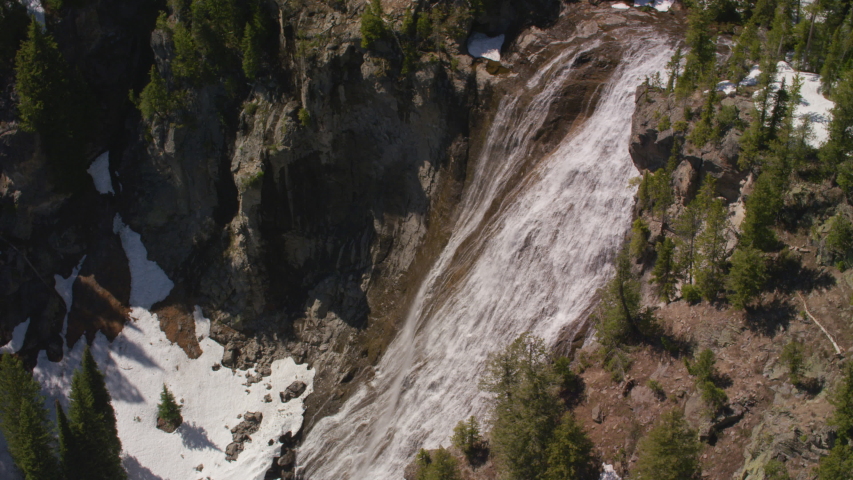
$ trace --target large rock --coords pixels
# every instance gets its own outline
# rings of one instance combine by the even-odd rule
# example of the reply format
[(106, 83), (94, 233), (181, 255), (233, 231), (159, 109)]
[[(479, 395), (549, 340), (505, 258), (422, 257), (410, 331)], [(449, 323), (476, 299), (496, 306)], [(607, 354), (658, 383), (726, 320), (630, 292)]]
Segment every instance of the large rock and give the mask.
[(282, 403), (286, 403), (292, 399), (297, 398), (306, 390), (307, 386), (304, 382), (300, 381), (295, 381), (285, 389), (285, 391), (279, 393), (280, 397)]

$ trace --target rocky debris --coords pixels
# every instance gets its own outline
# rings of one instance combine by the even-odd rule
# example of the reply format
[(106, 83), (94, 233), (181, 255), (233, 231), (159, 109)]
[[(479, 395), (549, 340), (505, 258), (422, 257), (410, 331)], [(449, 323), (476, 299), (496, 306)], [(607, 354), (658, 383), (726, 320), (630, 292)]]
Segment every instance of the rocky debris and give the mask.
[(181, 422), (174, 423), (172, 422), (168, 422), (163, 419), (158, 417), (157, 422), (156, 428), (157, 428), (167, 433), (174, 433), (181, 424)]
[(272, 397), (270, 394), (266, 394), (263, 398), (263, 401), (266, 403), (271, 403), (272, 401)]
[(231, 429), (232, 437), (232, 442), (226, 448), (226, 460), (230, 462), (236, 460), (244, 448), (244, 443), (253, 441), (250, 435), (258, 431), (263, 418), (262, 412), (247, 412), (242, 415), (243, 420), (236, 426)]
[(199, 464), (199, 465), (195, 467), (195, 470), (200, 472), (203, 471), (204, 467), (204, 465), (203, 464)]
[(286, 403), (292, 399), (297, 398), (306, 390), (307, 386), (308, 385), (301, 381), (295, 381), (285, 389), (285, 391), (279, 393), (281, 402)]
[(295, 448), (301, 440), (301, 430), (294, 435), (290, 431), (279, 437), (278, 441), (282, 445), (279, 455), (274, 458), (265, 478), (293, 479), (295, 477), (293, 470), (296, 464), (296, 453)]
[(596, 404), (592, 409), (591, 416), (592, 416), (592, 420), (596, 423), (602, 423), (604, 417), (602, 413), (600, 404)]

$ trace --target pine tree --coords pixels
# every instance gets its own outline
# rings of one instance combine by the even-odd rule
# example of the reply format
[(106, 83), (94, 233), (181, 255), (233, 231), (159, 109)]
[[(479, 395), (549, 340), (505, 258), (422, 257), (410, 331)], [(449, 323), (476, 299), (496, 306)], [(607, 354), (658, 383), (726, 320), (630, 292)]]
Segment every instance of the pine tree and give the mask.
[(174, 396), (164, 383), (160, 398), (160, 402), (158, 405), (158, 419), (162, 420), (171, 431), (174, 431), (183, 421), (181, 414), (181, 406), (177, 404)]
[(70, 465), (66, 464), (66, 468), (75, 467), (80, 470), (68, 470), (68, 480), (86, 479), (95, 480), (123, 480), (128, 477), (121, 464), (121, 443), (118, 437), (115, 414), (103, 377), (87, 345), (84, 351), (81, 368), (76, 371), (72, 379), (71, 402), (69, 414), (70, 424), (73, 440), (84, 454), (81, 460)]
[(562, 480), (566, 479), (581, 480), (598, 480), (600, 473), (600, 469), (598, 460), (594, 454), (594, 445), (582, 427), (575, 419), (571, 412), (567, 412), (563, 416), (559, 425), (555, 430), (547, 448), (547, 469), (542, 477), (545, 480)]
[(57, 416), (57, 425), (59, 444), (59, 454), (63, 472), (67, 479), (83, 478), (81, 476), (85, 470), (85, 465), (80, 464), (86, 453), (80, 450), (80, 446), (76, 440), (66, 415), (58, 400), (55, 405)]
[(385, 24), (382, 18), (383, 13), (380, 0), (371, 0), (362, 13), (360, 31), (362, 36), (361, 45), (362, 49), (367, 49), (371, 48), (375, 42), (384, 38), (387, 34)]
[(39, 385), (24, 368), (20, 360), (8, 354), (3, 354), (0, 358), (0, 431), (6, 439), (8, 449), (16, 466), (20, 469), (26, 480), (53, 480), (59, 478), (61, 470), (56, 456), (55, 445)]
[(668, 303), (675, 292), (676, 279), (675, 276), (675, 261), (674, 257), (675, 249), (675, 243), (669, 238), (663, 238), (665, 239), (657, 244), (657, 258), (652, 273), (652, 281), (657, 287), (658, 293), (661, 299)]
[(259, 40), (252, 23), (247, 22), (244, 31), (244, 35), (241, 44), (243, 58), (242, 61), (242, 66), (244, 73), (249, 80), (254, 80), (258, 74), (260, 67), (260, 51)]
[(417, 456), (416, 462), (418, 466), (418, 471), (416, 475), (416, 480), (458, 480), (457, 465), (456, 459), (444, 448), (441, 446), (431, 454), (425, 450), (421, 449)]
[(614, 276), (601, 291), (601, 298), (596, 315), (598, 322), (597, 327), (599, 340), (606, 348), (611, 349), (625, 342), (631, 337), (640, 334), (640, 298), (639, 283), (631, 271), (631, 265), (627, 249), (623, 248), (618, 255), (615, 262), (616, 272)]
[(686, 42), (690, 50), (686, 58), (686, 62), (683, 73), (678, 79), (675, 90), (678, 97), (683, 97), (693, 92), (698, 86), (706, 84), (713, 78), (716, 55), (716, 48), (715, 41), (712, 35), (710, 12), (698, 4), (695, 8), (691, 8), (688, 14), (688, 29), (686, 35)]
[(715, 299), (723, 284), (723, 269), (726, 256), (726, 231), (728, 227), (727, 210), (721, 198), (707, 199), (704, 208), (705, 218), (703, 230), (696, 236), (696, 247), (697, 251), (695, 273), (696, 283), (705, 298), (709, 301)]
[(153, 64), (149, 72), (150, 82), (144, 87), (139, 97), (138, 107), (143, 117), (148, 121), (152, 121), (155, 117), (163, 120), (167, 119), (175, 106), (164, 80), (157, 69)]
[[(846, 72), (834, 90), (833, 98), (836, 104), (831, 111), (832, 117), (828, 128), (829, 132), (829, 138), (819, 152), (819, 157), (827, 172), (834, 172), (839, 166), (853, 161), (853, 132), (850, 127), (853, 123), (853, 70)], [(853, 191), (853, 174), (839, 173), (836, 181), (847, 192)]]
[(727, 288), (733, 292), (731, 299), (734, 308), (744, 309), (749, 302), (758, 295), (767, 278), (765, 261), (760, 251), (754, 248), (746, 246), (737, 248), (731, 258), (732, 266), (726, 282)]
[(648, 242), (650, 231), (648, 224), (639, 216), (632, 224), (631, 239), (629, 248), (631, 257), (635, 259), (640, 259), (645, 252)]
[(699, 472), (699, 454), (701, 447), (696, 433), (685, 420), (682, 412), (676, 408), (662, 415), (657, 423), (641, 441), (638, 448), (638, 460), (631, 477), (641, 480), (683, 480), (692, 478)]
[(467, 421), (461, 420), (454, 429), (454, 434), (451, 440), (454, 446), (460, 450), (470, 462), (481, 446), (482, 438), (480, 434), (479, 424), (473, 415)]
[(56, 113), (63, 110), (61, 103), (68, 92), (67, 81), (68, 77), (67, 66), (54, 40), (38, 22), (31, 21), (27, 36), (16, 56), (16, 89), (19, 99), (18, 108), (21, 119), (21, 127), (26, 131), (43, 133), (56, 127), (57, 119), (53, 118)]
[(503, 351), (490, 355), (486, 363), (486, 370), (480, 384), (481, 389), (496, 395), (490, 444), (493, 456), (507, 478), (514, 480), (537, 478), (547, 468), (547, 444), (562, 413), (559, 400), (555, 394), (559, 381), (552, 368), (547, 347), (542, 339), (524, 334), (518, 338)]

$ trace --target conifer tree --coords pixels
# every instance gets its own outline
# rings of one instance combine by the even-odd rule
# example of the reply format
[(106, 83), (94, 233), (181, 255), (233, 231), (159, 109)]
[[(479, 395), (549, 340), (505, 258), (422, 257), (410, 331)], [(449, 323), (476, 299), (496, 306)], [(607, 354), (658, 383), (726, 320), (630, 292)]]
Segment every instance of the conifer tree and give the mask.
[(668, 303), (675, 292), (676, 279), (675, 276), (675, 260), (674, 256), (675, 250), (675, 243), (668, 237), (657, 244), (657, 258), (652, 273), (652, 281), (657, 287), (658, 293), (661, 299)]
[(732, 266), (726, 281), (727, 288), (733, 292), (731, 299), (733, 306), (739, 309), (744, 309), (749, 302), (758, 295), (767, 277), (765, 261), (761, 253), (756, 249), (749, 246), (736, 248), (731, 260)]
[(160, 402), (158, 405), (158, 418), (165, 422), (166, 426), (173, 431), (183, 422), (181, 414), (181, 406), (177, 404), (174, 396), (164, 383), (160, 398)]
[(59, 455), (62, 466), (63, 473), (67, 479), (80, 478), (85, 466), (79, 464), (86, 454), (80, 450), (80, 445), (76, 442), (75, 437), (63, 408), (61, 406), (57, 400), (55, 406), (57, 417), (57, 425), (59, 444)]
[[(829, 132), (829, 138), (819, 152), (820, 160), (828, 172), (835, 172), (839, 165), (849, 164), (853, 159), (853, 132), (849, 126), (853, 124), (853, 70), (845, 73), (843, 77), (839, 82), (834, 91), (833, 98), (836, 104), (831, 111), (832, 117), (828, 128)], [(842, 169), (836, 180), (841, 187), (848, 192), (853, 191), (853, 176)]]
[(650, 233), (649, 225), (639, 216), (632, 224), (631, 239), (629, 248), (631, 257), (635, 259), (640, 259), (643, 255), (648, 244), (648, 240)]
[(71, 431), (74, 440), (84, 454), (82, 460), (71, 465), (80, 469), (68, 471), (68, 480), (86, 479), (95, 480), (123, 480), (128, 477), (121, 464), (121, 443), (118, 436), (114, 409), (111, 404), (111, 399), (103, 377), (88, 347), (84, 351), (81, 368), (76, 371), (72, 379), (71, 402), (69, 414)]
[(641, 441), (638, 448), (638, 460), (636, 466), (632, 472), (632, 477), (641, 480), (683, 480), (692, 478), (699, 472), (699, 454), (701, 447), (696, 432), (690, 427), (681, 411), (676, 408), (662, 415), (657, 423)]
[(696, 283), (705, 298), (710, 301), (714, 299), (723, 286), (723, 271), (726, 254), (726, 231), (728, 227), (727, 210), (721, 198), (709, 198), (713, 191), (713, 182), (707, 182), (709, 186), (702, 194), (706, 203), (703, 205), (704, 217), (704, 226), (696, 238), (696, 249), (695, 274)]
[(26, 480), (53, 480), (61, 477), (60, 468), (56, 455), (55, 445), (39, 385), (24, 368), (21, 360), (9, 354), (3, 354), (0, 358), (0, 430), (5, 438), (10, 453), (16, 466), (20, 469)]
[(582, 427), (575, 419), (574, 415), (570, 412), (566, 412), (563, 416), (559, 425), (555, 430), (547, 448), (547, 461), (548, 467), (543, 477), (544, 480), (562, 480), (566, 479), (581, 480), (598, 480), (600, 473), (600, 469), (598, 460), (594, 454), (594, 445)]

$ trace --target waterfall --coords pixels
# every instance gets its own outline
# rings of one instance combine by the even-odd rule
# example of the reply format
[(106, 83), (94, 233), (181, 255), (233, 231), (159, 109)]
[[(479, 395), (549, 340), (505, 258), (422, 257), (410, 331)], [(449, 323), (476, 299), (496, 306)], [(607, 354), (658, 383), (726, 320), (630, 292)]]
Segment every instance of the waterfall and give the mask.
[(483, 421), (490, 399), (476, 388), (487, 354), (499, 349), (527, 330), (552, 342), (561, 329), (581, 319), (595, 292), (612, 274), (610, 262), (630, 223), (634, 192), (627, 183), (637, 173), (628, 154), (635, 88), (648, 76), (663, 69), (671, 53), (665, 38), (649, 30), (627, 39), (621, 63), (605, 86), (593, 114), (546, 158), (532, 158), (533, 136), (544, 122), (555, 96), (572, 81), (574, 58), (596, 45), (570, 46), (521, 87), (522, 93), (503, 97), (464, 196), (453, 235), (415, 297), (403, 327), (382, 358), (371, 381), (357, 390), (336, 415), (321, 419), (306, 438), (298, 453), (300, 476), (310, 480), (365, 479), (398, 479), (419, 448), (447, 446), (456, 422), (475, 414)]

